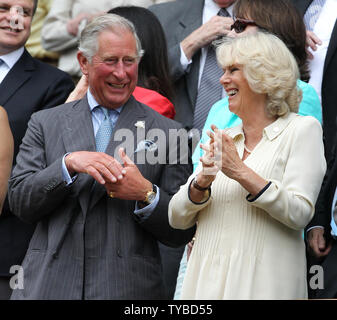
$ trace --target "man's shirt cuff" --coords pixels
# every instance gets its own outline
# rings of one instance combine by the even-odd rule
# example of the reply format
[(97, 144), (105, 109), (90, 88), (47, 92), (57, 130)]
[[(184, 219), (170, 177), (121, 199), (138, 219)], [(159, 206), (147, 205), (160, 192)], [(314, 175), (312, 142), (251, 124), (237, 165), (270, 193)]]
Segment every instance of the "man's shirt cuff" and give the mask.
[(322, 226), (313, 226), (309, 228), (306, 230), (307, 233), (311, 230), (315, 228), (319, 228), (324, 229), (324, 227)]
[(192, 63), (192, 59), (190, 60), (188, 60), (182, 48), (181, 43), (180, 46), (180, 51), (181, 53), (180, 58), (180, 62), (182, 67), (185, 72), (191, 64)]
[(66, 166), (65, 163), (65, 157), (71, 153), (67, 153), (63, 156), (62, 161), (62, 171), (63, 179), (64, 181), (66, 186), (70, 186), (76, 180), (78, 176), (77, 174), (73, 177), (70, 176)]
[(160, 198), (160, 189), (157, 187), (159, 186), (154, 185), (156, 189), (156, 197), (154, 201), (150, 204), (143, 208), (139, 208), (138, 203), (136, 201), (134, 214), (139, 218), (142, 220), (145, 220), (150, 216), (157, 206)]

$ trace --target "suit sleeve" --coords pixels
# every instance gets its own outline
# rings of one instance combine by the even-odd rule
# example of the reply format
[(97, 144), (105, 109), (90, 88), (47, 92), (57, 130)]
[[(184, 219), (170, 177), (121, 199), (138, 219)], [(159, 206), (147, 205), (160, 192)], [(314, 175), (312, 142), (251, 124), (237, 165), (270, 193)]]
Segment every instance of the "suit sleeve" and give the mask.
[[(332, 228), (330, 227), (331, 217), (331, 207), (334, 194), (336, 187), (337, 166), (336, 147), (337, 145), (335, 145), (334, 152), (334, 156), (331, 160), (328, 165), (328, 169), (323, 181), (322, 187), (321, 189), (316, 203), (314, 216), (312, 220), (309, 224), (307, 228), (308, 229), (315, 226), (323, 226), (326, 232)], [(329, 233), (325, 232), (328, 236)]]
[(29, 223), (34, 223), (53, 212), (53, 209), (61, 205), (67, 195), (69, 195), (70, 189), (66, 187), (63, 179), (61, 167), (62, 163), (62, 157), (51, 164), (46, 164), (46, 156), (44, 148), (44, 141), (41, 123), (44, 119), (40, 116), (44, 111), (34, 114), (29, 122), (27, 131), (22, 143), (17, 159), (17, 163), (15, 168), (9, 181), (9, 189), (8, 194), (11, 211), (22, 220)]
[[(192, 168), (189, 150), (187, 146), (186, 152), (182, 151), (178, 157), (179, 161), (175, 163), (171, 161), (163, 167), (162, 173), (158, 185), (160, 189), (160, 198), (157, 206), (148, 219), (140, 222), (143, 228), (154, 235), (154, 237), (164, 244), (171, 247), (178, 247), (187, 243), (190, 241), (195, 233), (195, 226), (193, 225), (187, 230), (178, 230), (171, 227), (168, 220), (168, 206), (172, 197), (187, 180), (192, 171)], [(180, 144), (173, 141), (169, 145), (168, 154), (168, 159), (172, 159), (175, 152), (180, 149)]]
[(181, 54), (180, 43), (177, 43), (170, 47), (168, 51), (168, 56), (170, 71), (170, 73), (174, 82), (179, 80), (181, 77), (185, 75), (186, 71), (182, 66), (180, 61), (181, 57)]
[(170, 72), (173, 82), (178, 81), (186, 72), (181, 64), (181, 53), (180, 44), (181, 40), (178, 33), (176, 29), (176, 17), (173, 13), (169, 18), (167, 15), (169, 9), (169, 13), (171, 9), (171, 4), (164, 3), (162, 4), (156, 5), (149, 7), (149, 10), (153, 12), (161, 23), (166, 37), (168, 49), (168, 56)]

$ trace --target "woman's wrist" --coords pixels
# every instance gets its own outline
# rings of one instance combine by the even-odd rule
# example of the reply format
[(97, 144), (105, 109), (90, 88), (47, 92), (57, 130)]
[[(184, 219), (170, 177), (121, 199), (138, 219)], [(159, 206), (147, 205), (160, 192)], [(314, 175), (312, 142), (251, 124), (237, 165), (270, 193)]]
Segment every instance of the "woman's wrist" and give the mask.
[(193, 178), (190, 183), (188, 190), (188, 196), (190, 201), (195, 204), (200, 205), (206, 203), (209, 199), (211, 195), (211, 185), (210, 185), (206, 188), (202, 188), (198, 184), (196, 188), (195, 179), (196, 178)]
[(213, 177), (204, 175), (199, 173), (194, 179), (194, 183), (192, 183), (197, 185), (197, 188), (195, 189), (198, 189), (198, 186), (202, 189), (206, 190), (207, 189), (210, 187), (214, 179)]
[(234, 178), (238, 183), (250, 193), (250, 196), (254, 198), (254, 197), (270, 182), (260, 176), (254, 171), (245, 165), (243, 169), (238, 173), (237, 178), (238, 179)]

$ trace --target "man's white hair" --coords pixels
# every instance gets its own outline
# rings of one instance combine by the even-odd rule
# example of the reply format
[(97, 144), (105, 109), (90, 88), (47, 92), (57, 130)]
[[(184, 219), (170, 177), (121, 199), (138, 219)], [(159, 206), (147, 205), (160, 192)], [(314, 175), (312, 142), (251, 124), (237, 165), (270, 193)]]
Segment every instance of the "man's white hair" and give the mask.
[(114, 14), (106, 14), (97, 17), (85, 27), (81, 34), (80, 40), (79, 49), (83, 54), (89, 61), (91, 64), (93, 56), (97, 53), (98, 49), (98, 38), (100, 34), (104, 31), (109, 30), (117, 34), (123, 31), (127, 31), (131, 32), (134, 36), (136, 41), (137, 55), (139, 59), (143, 56), (144, 52), (142, 49), (141, 43), (135, 29), (133, 23), (126, 19), (118, 15)]

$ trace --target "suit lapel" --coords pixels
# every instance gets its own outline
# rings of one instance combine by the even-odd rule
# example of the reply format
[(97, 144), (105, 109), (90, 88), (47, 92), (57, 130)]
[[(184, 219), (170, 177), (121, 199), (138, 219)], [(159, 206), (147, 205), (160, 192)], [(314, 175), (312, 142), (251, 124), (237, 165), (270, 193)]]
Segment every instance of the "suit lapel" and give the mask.
[(62, 119), (61, 125), (63, 128), (62, 133), (63, 139), (65, 146), (67, 152), (77, 151), (81, 150), (92, 151), (96, 151), (94, 133), (90, 108), (87, 101), (86, 95), (84, 98), (72, 104), (69, 108), (68, 112), (60, 115)]
[[(141, 140), (145, 139), (145, 137), (137, 137), (137, 128), (135, 124), (139, 121), (143, 121), (145, 124), (145, 132), (152, 128), (153, 118), (148, 116), (143, 106), (140, 104), (131, 96), (131, 97), (125, 105), (118, 119), (113, 131), (111, 139), (107, 148), (106, 153), (114, 157), (121, 162), (121, 161), (118, 155), (118, 150), (120, 145), (123, 144), (123, 146), (126, 150), (129, 157), (133, 160), (134, 156), (133, 152), (137, 146), (137, 138)], [(94, 190), (90, 203), (90, 209), (104, 196), (106, 196), (106, 189), (102, 185), (96, 184)]]
[(33, 59), (26, 50), (25, 50), (21, 57), (9, 72), (5, 78), (2, 82), (0, 86), (0, 105), (5, 105), (8, 100), (12, 97), (21, 86), (31, 78), (32, 74), (36, 68)]
[[(60, 114), (61, 120), (61, 125), (62, 129), (61, 132), (66, 152), (83, 151), (96, 151), (94, 133), (90, 108), (89, 108), (86, 95), (82, 100), (77, 101), (73, 105), (69, 105), (69, 111), (63, 114)], [(90, 176), (86, 174), (80, 174), (77, 182), (73, 185), (74, 192), (79, 194), (79, 202), (83, 213), (86, 214), (90, 197), (91, 190), (94, 179)]]
[(326, 57), (325, 59), (323, 76), (331, 60), (337, 49), (337, 20), (336, 20), (331, 36), (329, 43), (329, 44)]
[[(199, 28), (202, 24), (202, 17), (204, 2), (204, 0), (191, 0), (185, 10), (185, 14), (179, 22), (178, 30), (177, 34), (180, 36), (179, 42), (185, 38), (195, 30)], [(194, 106), (196, 99), (199, 75), (200, 61), (201, 50), (199, 50), (193, 57), (194, 62), (189, 72), (186, 76), (186, 84), (190, 101), (192, 106)]]
[[(112, 134), (113, 139), (111, 139), (107, 148), (106, 153), (120, 160), (116, 153), (118, 147), (123, 142), (118, 139), (119, 136), (123, 136), (123, 132), (125, 129), (132, 134), (133, 138), (135, 138), (137, 134), (137, 128), (135, 124), (139, 121), (144, 121), (147, 128), (150, 124), (148, 120), (147, 122), (147, 117), (145, 111), (135, 99), (132, 95), (125, 105), (117, 121)], [(135, 147), (128, 145), (130, 149)], [(132, 159), (133, 155), (129, 154), (130, 158)]]

